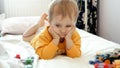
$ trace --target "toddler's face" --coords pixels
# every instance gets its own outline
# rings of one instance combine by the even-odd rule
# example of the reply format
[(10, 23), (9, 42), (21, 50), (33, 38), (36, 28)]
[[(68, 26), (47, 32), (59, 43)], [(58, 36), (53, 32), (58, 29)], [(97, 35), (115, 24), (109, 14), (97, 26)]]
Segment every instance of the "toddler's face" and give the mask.
[(55, 27), (54, 28), (54, 31), (62, 38), (64, 38), (70, 30), (71, 30), (74, 25), (75, 27), (75, 23), (74, 20), (71, 19), (67, 16), (62, 19), (62, 16), (60, 15), (56, 16), (55, 16), (51, 22), (51, 26)]

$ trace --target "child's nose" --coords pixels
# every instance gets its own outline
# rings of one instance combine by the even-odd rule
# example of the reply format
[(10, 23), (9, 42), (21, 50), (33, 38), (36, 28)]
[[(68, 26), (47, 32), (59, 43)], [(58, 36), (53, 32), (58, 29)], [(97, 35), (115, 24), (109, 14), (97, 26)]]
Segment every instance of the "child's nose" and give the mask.
[(62, 28), (61, 31), (62, 33), (66, 33), (66, 29), (64, 28)]
[(65, 30), (60, 31), (63, 33), (65, 33)]

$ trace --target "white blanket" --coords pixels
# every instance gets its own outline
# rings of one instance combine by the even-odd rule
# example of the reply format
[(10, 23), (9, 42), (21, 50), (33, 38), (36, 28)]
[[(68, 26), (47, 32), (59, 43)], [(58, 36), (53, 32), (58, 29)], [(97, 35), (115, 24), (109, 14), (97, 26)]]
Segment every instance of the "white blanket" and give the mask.
[[(33, 68), (36, 68), (36, 64), (37, 64), (38, 57), (35, 53), (33, 48), (31, 47), (29, 43), (22, 41), (22, 36), (20, 35), (21, 36), (17, 35), (18, 36), (14, 35), (8, 35), (4, 37), (1, 37), (0, 40), (0, 68), (24, 68), (24, 66), (21, 61), (21, 60), (25, 59), (24, 60), (28, 57), (34, 57), (35, 58), (34, 62), (35, 61), (33, 64)], [(19, 60), (14, 57), (18, 54), (19, 54), (21, 58), (20, 60)]]
[[(114, 50), (114, 48), (120, 48), (120, 45), (116, 43), (109, 41), (97, 36), (93, 35), (82, 30), (78, 30), (78, 31), (81, 36), (82, 43), (81, 44), (82, 56), (79, 58), (72, 58), (65, 56), (60, 55), (50, 60), (46, 60), (40, 59), (38, 61), (34, 61), (36, 62), (35, 65), (36, 67), (33, 68), (93, 68), (95, 67), (89, 64), (89, 60), (94, 60), (95, 56), (96, 53), (99, 52), (106, 52)], [(21, 56), (21, 58), (24, 58), (30, 56), (36, 55), (33, 48), (30, 45), (30, 44), (23, 41), (22, 40), (22, 36), (20, 35), (7, 35), (7, 36), (0, 38), (0, 43), (3, 47), (4, 45), (5, 50), (8, 52), (9, 56), (10, 57), (14, 57), (15, 55), (19, 53)]]

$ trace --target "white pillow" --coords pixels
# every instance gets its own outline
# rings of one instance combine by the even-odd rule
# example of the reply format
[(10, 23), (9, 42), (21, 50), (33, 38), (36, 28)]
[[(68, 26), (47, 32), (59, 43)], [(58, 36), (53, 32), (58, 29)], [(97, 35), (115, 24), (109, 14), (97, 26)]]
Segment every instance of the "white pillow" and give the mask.
[(33, 25), (37, 23), (38, 23), (38, 22), (40, 18), (40, 16), (35, 16), (31, 17), (14, 17), (6, 19), (2, 22), (1, 31), (2, 36), (3, 35), (7, 33), (14, 34), (23, 34), (25, 30), (26, 30)]

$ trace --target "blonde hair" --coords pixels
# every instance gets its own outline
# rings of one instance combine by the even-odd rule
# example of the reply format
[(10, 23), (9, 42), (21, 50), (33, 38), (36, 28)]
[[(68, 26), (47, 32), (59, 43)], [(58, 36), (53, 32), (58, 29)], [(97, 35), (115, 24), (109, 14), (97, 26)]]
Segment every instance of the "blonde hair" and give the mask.
[(49, 8), (49, 21), (51, 22), (54, 16), (57, 15), (62, 15), (62, 19), (63, 18), (67, 16), (71, 19), (74, 18), (75, 23), (76, 22), (78, 15), (78, 7), (76, 2), (74, 1), (76, 0), (53, 0), (50, 5)]

